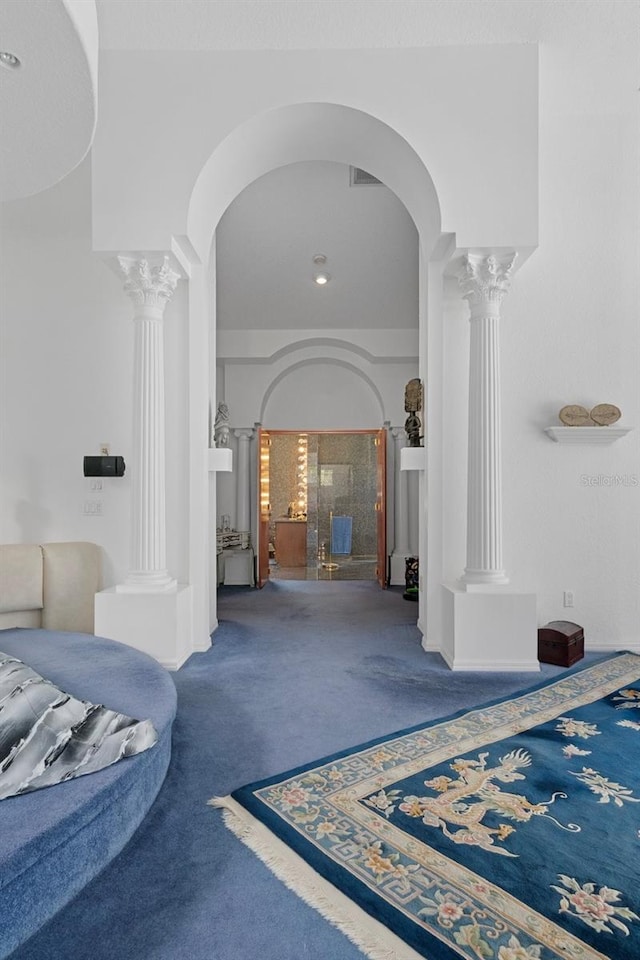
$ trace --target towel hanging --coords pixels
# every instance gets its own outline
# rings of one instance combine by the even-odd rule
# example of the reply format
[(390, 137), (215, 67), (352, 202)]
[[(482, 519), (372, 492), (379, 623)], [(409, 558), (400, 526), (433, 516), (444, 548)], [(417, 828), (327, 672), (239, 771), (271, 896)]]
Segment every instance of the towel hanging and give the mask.
[(347, 555), (351, 554), (352, 544), (352, 524), (353, 518), (350, 516), (332, 516), (331, 521), (331, 551), (332, 555)]

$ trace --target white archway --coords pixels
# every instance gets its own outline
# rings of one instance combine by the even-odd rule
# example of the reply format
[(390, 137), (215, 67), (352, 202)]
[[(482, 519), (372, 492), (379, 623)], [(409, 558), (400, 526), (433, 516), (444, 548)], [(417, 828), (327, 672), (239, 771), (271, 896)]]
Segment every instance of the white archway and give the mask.
[(427, 258), (440, 236), (441, 228), (440, 206), (431, 176), (418, 155), (404, 138), (386, 124), (361, 111), (343, 105), (324, 103), (297, 103), (262, 113), (242, 124), (219, 145), (202, 168), (190, 198), (187, 222), (188, 237), (203, 262), (208, 262), (214, 233), (222, 214), (241, 191), (256, 179), (276, 168), (299, 162), (323, 160), (352, 165), (365, 169), (386, 184), (402, 202), (415, 222)]
[[(215, 337), (215, 309), (206, 305), (211, 299), (210, 270), (216, 228), (227, 207), (246, 186), (271, 170), (294, 163), (323, 160), (361, 167), (380, 179), (401, 200), (417, 227), (420, 247), (420, 284), (418, 361), (420, 376), (429, 384), (427, 409), (436, 442), (434, 462), (438, 463), (439, 421), (441, 414), (441, 364), (437, 350), (427, 349), (427, 313), (439, 309), (441, 291), (429, 292), (431, 274), (440, 288), (442, 268), (429, 267), (430, 258), (444, 259), (439, 201), (431, 176), (415, 150), (398, 132), (374, 117), (356, 109), (333, 103), (296, 103), (259, 114), (237, 127), (212, 153), (199, 174), (190, 198), (187, 221), (188, 241), (200, 262), (191, 269), (190, 322), (190, 475), (190, 575), (196, 594), (194, 636), (203, 636), (198, 620), (206, 606), (209, 612), (208, 633), (217, 626), (215, 592), (211, 591), (206, 558), (208, 551), (209, 490), (215, 491), (215, 483), (206, 480), (206, 453), (196, 439), (205, 437), (207, 408), (215, 393), (215, 383), (210, 383), (202, 361), (209, 356), (209, 335)], [(436, 480), (429, 485), (423, 472), (420, 487), (420, 555), (427, 559), (426, 515), (441, 517), (441, 484)], [(442, 565), (430, 556), (428, 569), (431, 588), (421, 592), (419, 622), (425, 633), (425, 598), (430, 597), (430, 616), (439, 617), (439, 589)], [(215, 370), (215, 341), (210, 366)], [(198, 594), (209, 602), (199, 605)]]

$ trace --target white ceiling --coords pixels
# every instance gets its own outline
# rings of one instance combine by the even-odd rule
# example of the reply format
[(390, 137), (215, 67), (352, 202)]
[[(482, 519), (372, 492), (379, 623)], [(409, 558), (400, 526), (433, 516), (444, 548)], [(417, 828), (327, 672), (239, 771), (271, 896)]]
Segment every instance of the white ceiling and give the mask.
[[(385, 186), (350, 186), (349, 167), (338, 163), (296, 163), (269, 173), (248, 186), (233, 202), (221, 220), (216, 233), (218, 310), (217, 319), (219, 329), (361, 329), (418, 328), (418, 243), (416, 227), (399, 199)], [(324, 253), (330, 280), (323, 288), (313, 282), (314, 266), (312, 257)]]
[[(640, 0), (96, 0), (102, 49), (128, 51), (160, 50), (177, 51), (406, 48), (474, 44), (535, 43), (540, 45), (541, 75), (541, 97), (545, 96), (544, 76), (548, 77), (555, 99), (560, 88), (563, 100), (553, 108), (605, 112), (634, 108), (639, 84)], [(559, 71), (563, 84), (557, 85)]]
[(604, 43), (608, 37), (622, 43), (637, 44), (633, 23), (637, 29), (638, 4), (633, 0), (134, 0), (97, 0), (102, 48), (126, 50), (245, 50), (264, 49), (387, 48), (476, 43)]
[(91, 147), (97, 115), (97, 90), (98, 32), (95, 5), (84, 0), (3, 0), (0, 4), (0, 49), (19, 58), (20, 64), (15, 70), (0, 64), (0, 199), (6, 200), (32, 195), (56, 183), (78, 165)]

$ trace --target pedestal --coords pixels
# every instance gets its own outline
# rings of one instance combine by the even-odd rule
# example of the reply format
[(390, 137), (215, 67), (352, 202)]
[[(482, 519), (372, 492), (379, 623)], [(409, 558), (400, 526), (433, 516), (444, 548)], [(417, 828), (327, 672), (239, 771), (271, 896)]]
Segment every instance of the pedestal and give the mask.
[(175, 591), (168, 593), (121, 593), (112, 587), (95, 594), (95, 634), (122, 642), (146, 653), (155, 658), (167, 669), (176, 670), (185, 662), (192, 652), (191, 642), (192, 590), (191, 585), (179, 585)]
[[(389, 580), (390, 585), (405, 585), (405, 562), (407, 557), (411, 556), (410, 541), (409, 492), (408, 475), (404, 466), (409, 448), (405, 448), (406, 436), (405, 428), (393, 428), (391, 432), (395, 442), (394, 473), (394, 526), (393, 549), (390, 559), (390, 567)], [(420, 450), (424, 452), (423, 448), (415, 448)]]
[(540, 671), (537, 655), (537, 622), (536, 595), (532, 593), (521, 593), (508, 588), (500, 588), (493, 591), (468, 591), (455, 584), (444, 584), (443, 589), (443, 641), (442, 656), (452, 670), (497, 671)]
[(406, 556), (410, 556), (408, 549), (406, 554), (392, 554), (390, 558), (390, 576), (389, 583), (393, 586), (404, 586), (405, 584)]
[(232, 472), (233, 468), (233, 457), (232, 450), (226, 446), (219, 448), (209, 448), (208, 453), (208, 470), (211, 472)]
[(400, 471), (419, 470), (426, 470), (426, 458), (427, 452), (425, 447), (403, 447), (400, 452)]
[(253, 551), (250, 547), (245, 549), (239, 548), (235, 548), (223, 551), (221, 558), (223, 570), (222, 571), (222, 581), (224, 585), (241, 585), (254, 586), (254, 555)]

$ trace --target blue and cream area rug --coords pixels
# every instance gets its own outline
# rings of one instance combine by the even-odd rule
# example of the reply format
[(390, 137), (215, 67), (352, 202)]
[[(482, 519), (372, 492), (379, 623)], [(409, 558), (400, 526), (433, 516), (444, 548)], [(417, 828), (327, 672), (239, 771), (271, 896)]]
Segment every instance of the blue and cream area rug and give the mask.
[(625, 652), (562, 675), (519, 695), (389, 736), (235, 791), (231, 796), (209, 801), (224, 808), (225, 823), (289, 886), (345, 932), (366, 955), (377, 960), (558, 960), (638, 960), (640, 956), (640, 656)]

